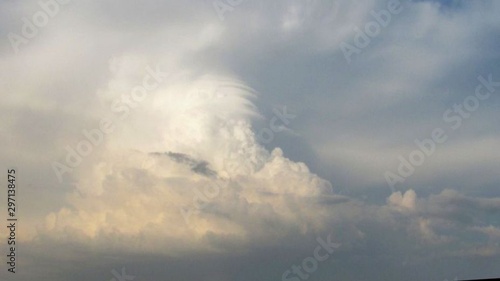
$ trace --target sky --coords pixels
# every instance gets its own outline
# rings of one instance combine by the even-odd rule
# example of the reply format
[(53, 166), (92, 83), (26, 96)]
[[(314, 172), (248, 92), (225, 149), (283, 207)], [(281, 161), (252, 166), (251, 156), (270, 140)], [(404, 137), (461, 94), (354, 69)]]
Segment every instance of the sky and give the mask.
[[(146, 281), (171, 280), (242, 281), (455, 280), (500, 277), (500, 150), (500, 36), (500, 1), (320, 0), (191, 0), (183, 1), (77, 0), (0, 1), (0, 144), (1, 190), (0, 280)], [(8, 229), (8, 190), (15, 190), (15, 229)]]

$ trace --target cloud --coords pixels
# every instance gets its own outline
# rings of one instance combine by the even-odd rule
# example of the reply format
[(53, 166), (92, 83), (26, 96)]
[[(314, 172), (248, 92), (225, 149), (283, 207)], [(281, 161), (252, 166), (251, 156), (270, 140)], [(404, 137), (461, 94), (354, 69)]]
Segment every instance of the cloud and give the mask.
[[(277, 148), (270, 153), (258, 143), (250, 125), (250, 116), (258, 116), (249, 99), (253, 94), (248, 91), (248, 87), (235, 80), (225, 79), (223, 83), (202, 78), (192, 80), (181, 78), (155, 91), (150, 98), (130, 109), (126, 124), (118, 123), (116, 131), (108, 136), (105, 144), (73, 172), (77, 183), (77, 190), (70, 195), (66, 207), (47, 216), (41, 235), (45, 237), (80, 242), (84, 241), (139, 251), (158, 252), (171, 255), (189, 249), (194, 251), (227, 250), (226, 242), (243, 250), (248, 243), (273, 244), (292, 233), (300, 236), (323, 231), (328, 224), (328, 208), (323, 202), (334, 199), (330, 183), (311, 173), (305, 164), (294, 162), (284, 157), (281, 149)], [(107, 84), (112, 86), (100, 92), (101, 96), (111, 100), (116, 88), (125, 87), (121, 78), (129, 76), (128, 68), (135, 65), (121, 62), (119, 68), (111, 67), (119, 76)], [(213, 199), (206, 190), (215, 185), (223, 185)], [(184, 221), (182, 209), (195, 209), (196, 214), (189, 214), (189, 221)], [(140, 237), (144, 238), (151, 243), (133, 244)], [(205, 200), (203, 208), (198, 207), (198, 200)], [(203, 198), (203, 194), (211, 199)]]
[(403, 194), (400, 192), (396, 192), (392, 194), (391, 195), (388, 199), (388, 203), (390, 206), (394, 206), (399, 209), (400, 208), (403, 210), (407, 209), (408, 210), (413, 210), (415, 209), (416, 201), (416, 193), (412, 190), (408, 190)]
[[(433, 1), (407, 1), (402, 12), (348, 65), (341, 50), (341, 43), (354, 41), (355, 29), (374, 19), (370, 12), (385, 9), (388, 1), (243, 1), (220, 20), (211, 2), (131, 1), (72, 2), (15, 55), (7, 39), (0, 43), (0, 85), (5, 92), (0, 107), (1, 165), (19, 167), (23, 183), (19, 197), (23, 207), (23, 227), (18, 236), (27, 251), (20, 256), (26, 269), (20, 279), (79, 280), (112, 278), (111, 269), (126, 266), (144, 280), (172, 279), (215, 280), (279, 280), (283, 271), (304, 260), (314, 250), (316, 238), (331, 234), (342, 246), (314, 275), (317, 280), (377, 278), (387, 280), (414, 280), (423, 276), (409, 276), (407, 272), (424, 272), (426, 279), (445, 279), (494, 272), (498, 263), (498, 181), (496, 146), (498, 139), (498, 98), (489, 99), (407, 182), (391, 194), (382, 174), (396, 165), (395, 159), (414, 150), (414, 139), (422, 139), (442, 123), (442, 112), (473, 93), (477, 75), (498, 74), (498, 3), (494, 1), (463, 1), (458, 5)], [(59, 182), (50, 164), (65, 161), (68, 146), (75, 148), (85, 136), (84, 131), (96, 129), (104, 118), (111, 120), (115, 129)], [(39, 7), (36, 2), (19, 1), (0, 3), (0, 35), (21, 31), (23, 16), (31, 16)], [(297, 117), (269, 143), (259, 143), (258, 130), (268, 125), (274, 108), (290, 107)], [(157, 70), (170, 75), (142, 101), (131, 99), (133, 88), (142, 85), (147, 74)], [(49, 250), (55, 257), (45, 264)]]

